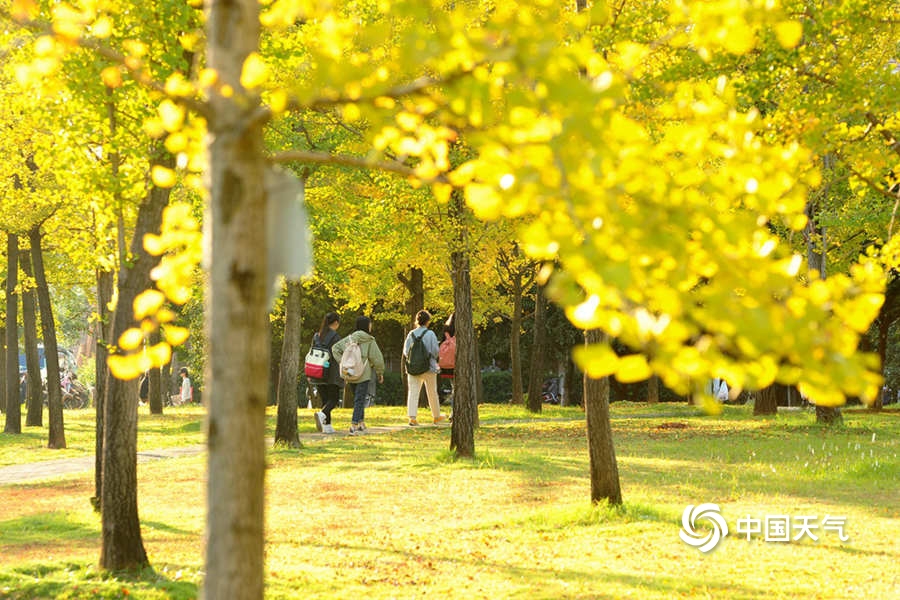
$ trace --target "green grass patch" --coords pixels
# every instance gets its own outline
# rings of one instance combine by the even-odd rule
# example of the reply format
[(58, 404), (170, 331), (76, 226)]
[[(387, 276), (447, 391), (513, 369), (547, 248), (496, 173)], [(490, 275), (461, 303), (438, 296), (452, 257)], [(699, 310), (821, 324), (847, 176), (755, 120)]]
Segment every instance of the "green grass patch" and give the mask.
[[(591, 505), (587, 441), (583, 415), (578, 408), (548, 407), (541, 415), (531, 415), (523, 407), (481, 406), (475, 459), (459, 460), (450, 452), (448, 427), (403, 428), (390, 434), (306, 440), (300, 449), (273, 448), (268, 452), (267, 489), (266, 598), (542, 598), (811, 598), (900, 597), (900, 578), (891, 567), (899, 562), (900, 415), (847, 409), (843, 428), (820, 428), (809, 411), (785, 411), (772, 418), (754, 418), (745, 407), (726, 407), (722, 415), (710, 416), (689, 405), (613, 403), (612, 418), (624, 506)], [(100, 542), (99, 519), (87, 502), (93, 491), (92, 472), (50, 481), (0, 487), (0, 598), (197, 598), (202, 583), (205, 506), (205, 458), (203, 454), (139, 464), (139, 505), (144, 543), (154, 568), (132, 575), (102, 573), (96, 569)], [(734, 530), (738, 519), (771, 515), (842, 516), (849, 539), (842, 542), (834, 532), (819, 530), (819, 541), (768, 542), (758, 536), (748, 540)], [(140, 450), (202, 444), (202, 408), (168, 409), (164, 416), (139, 415)], [(710, 553), (704, 554), (680, 540), (681, 516), (687, 504), (717, 503), (732, 532)], [(24, 436), (0, 436), (0, 461), (30, 462), (47, 456)], [(365, 421), (371, 426), (399, 426), (405, 423), (404, 407), (369, 408)], [(67, 411), (67, 428), (89, 430), (94, 420), (90, 411)], [(300, 433), (313, 433), (312, 410), (300, 410)], [(72, 436), (89, 456), (94, 444), (85, 432)], [(335, 427), (342, 429), (349, 423), (350, 409), (335, 412)], [(275, 409), (268, 409), (268, 436), (274, 433)]]

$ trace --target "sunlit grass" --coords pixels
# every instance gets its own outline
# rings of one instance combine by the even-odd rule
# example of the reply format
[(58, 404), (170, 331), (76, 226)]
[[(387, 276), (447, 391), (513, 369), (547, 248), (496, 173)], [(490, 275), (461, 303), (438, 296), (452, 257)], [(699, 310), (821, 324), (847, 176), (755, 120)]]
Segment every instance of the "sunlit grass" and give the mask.
[[(745, 407), (730, 407), (714, 418), (689, 405), (612, 404), (612, 419), (625, 506), (591, 506), (584, 417), (578, 408), (549, 407), (536, 417), (521, 407), (481, 406), (475, 460), (456, 460), (450, 452), (448, 427), (404, 428), (390, 434), (305, 441), (303, 449), (270, 449), (267, 476), (266, 598), (398, 598), (443, 596), (449, 598), (887, 598), (900, 596), (900, 581), (891, 566), (900, 562), (898, 493), (900, 489), (900, 415), (846, 411), (845, 427), (831, 432), (815, 425), (813, 415), (803, 411), (784, 412), (773, 418), (753, 418)], [(154, 569), (133, 578), (98, 574), (99, 518), (87, 502), (93, 491), (92, 474), (70, 475), (53, 482), (0, 487), (0, 598), (123, 598), (192, 598), (197, 596), (202, 579), (205, 500), (205, 453), (188, 457), (140, 464), (138, 469), (142, 535)], [(681, 542), (678, 535), (685, 505), (716, 502), (732, 527), (739, 517), (781, 515), (846, 516), (847, 543), (824, 531), (818, 542), (773, 543), (732, 534), (707, 555)], [(182, 414), (170, 409), (163, 418), (140, 414), (141, 449), (170, 435), (182, 445), (202, 444), (202, 410), (196, 407)], [(369, 426), (404, 425), (404, 407), (376, 407), (366, 412)], [(300, 411), (301, 433), (315, 431), (310, 410)], [(335, 412), (336, 428), (349, 422), (349, 409)], [(269, 408), (269, 436), (274, 432), (275, 408)], [(19, 456), (32, 461), (31, 449), (19, 446)], [(16, 454), (5, 435), (3, 456)]]

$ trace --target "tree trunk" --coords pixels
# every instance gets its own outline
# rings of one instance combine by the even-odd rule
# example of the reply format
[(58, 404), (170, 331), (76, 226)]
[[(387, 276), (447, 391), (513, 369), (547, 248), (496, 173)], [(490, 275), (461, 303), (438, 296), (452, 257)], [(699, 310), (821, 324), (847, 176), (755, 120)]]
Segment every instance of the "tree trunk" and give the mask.
[[(404, 338), (412, 330), (418, 327), (416, 316), (419, 311), (424, 309), (424, 271), (417, 267), (411, 267), (409, 276), (403, 273), (398, 273), (397, 278), (404, 286), (409, 294), (405, 304), (406, 311), (409, 318), (409, 328), (404, 328)], [(406, 367), (405, 362), (401, 360), (401, 379), (403, 387), (403, 397), (407, 398), (408, 388), (408, 381), (406, 375)], [(421, 386), (419, 400), (419, 407), (428, 407), (425, 386)]]
[(18, 236), (10, 232), (7, 236), (7, 254), (8, 264), (6, 286), (6, 343), (7, 351), (5, 368), (6, 372), (6, 416), (4, 433), (15, 434), (21, 433), (21, 407), (19, 395), (18, 338), (18, 296), (16, 289), (18, 282)]
[(543, 376), (545, 371), (546, 339), (545, 315), (546, 311), (546, 297), (542, 286), (536, 285), (534, 321), (534, 339), (531, 354), (527, 407), (531, 412), (538, 413), (542, 412), (542, 398)]
[[(133, 570), (148, 565), (148, 559), (143, 545), (137, 507), (137, 426), (138, 380), (123, 381), (109, 373), (106, 383), (101, 498), (102, 542), (100, 566), (109, 570)], [(170, 190), (152, 187), (140, 205), (130, 248), (131, 260), (119, 270), (117, 303), (113, 314), (111, 339), (115, 340), (134, 323), (133, 303), (136, 296), (151, 284), (150, 272), (159, 263), (159, 258), (148, 254), (142, 245), (145, 234), (160, 232), (163, 211), (169, 200)], [(155, 163), (167, 168), (174, 168), (174, 159), (169, 155)]]
[(97, 284), (98, 320), (96, 327), (95, 382), (95, 486), (95, 496), (91, 499), (95, 510), (100, 511), (102, 495), (102, 472), (106, 387), (106, 383), (109, 373), (107, 362), (109, 342), (111, 335), (111, 314), (108, 306), (113, 296), (114, 280), (114, 275), (112, 271), (98, 269), (96, 273)]
[[(878, 327), (878, 353), (880, 360), (882, 376), (886, 375), (887, 344), (891, 322), (886, 316), (883, 304), (882, 311), (877, 321)], [(884, 403), (884, 392), (885, 388), (883, 385), (878, 393), (874, 402), (870, 408), (876, 411), (882, 411)]]
[(44, 345), (47, 374), (48, 408), (49, 431), (48, 436), (48, 447), (57, 449), (66, 448), (63, 411), (60, 382), (60, 373), (55, 325), (50, 297), (49, 288), (46, 278), (43, 260), (42, 243), (43, 235), (40, 230), (41, 225), (36, 225), (29, 233), (31, 251)]
[(239, 80), (246, 57), (259, 48), (259, 3), (255, 0), (208, 3), (207, 34), (207, 63), (218, 75), (220, 86), (234, 89), (234, 95), (210, 91), (209, 150), (209, 207), (204, 223), (207, 228), (206, 246), (210, 288), (206, 296), (210, 359), (207, 365), (209, 462), (207, 492), (208, 504), (206, 563), (203, 596), (208, 599), (256, 600), (263, 598), (264, 534), (265, 414), (270, 346), (267, 334), (269, 310), (267, 296), (272, 282), (268, 280), (267, 195), (261, 183), (265, 178), (266, 164), (261, 122), (248, 120), (259, 100), (244, 91)]
[(6, 398), (7, 394), (6, 385), (6, 377), (5, 373), (6, 367), (6, 359), (7, 355), (5, 338), (6, 334), (5, 320), (0, 318), (0, 412), (6, 412)]
[(648, 403), (655, 404), (659, 402), (659, 379), (657, 375), (652, 375), (648, 381)]
[(514, 282), (513, 291), (513, 311), (510, 323), (510, 359), (512, 382), (512, 395), (511, 404), (522, 405), (524, 391), (523, 389), (521, 355), (520, 345), (523, 316), (523, 305), (522, 298), (524, 291), (521, 286), (521, 279)]
[[(806, 212), (808, 219), (808, 223), (804, 233), (810, 270), (818, 272), (821, 279), (825, 279), (827, 274), (826, 255), (827, 246), (826, 241), (826, 231), (819, 221), (817, 213), (817, 204), (811, 201), (807, 203)], [(825, 407), (816, 405), (817, 422), (821, 424), (832, 424), (843, 421), (838, 407)], [(833, 169), (835, 157), (827, 154), (824, 158), (824, 165), (826, 169)], [(826, 185), (823, 197), (829, 197), (830, 183)]]
[(34, 426), (41, 427), (43, 410), (42, 399), (42, 388), (38, 347), (36, 302), (33, 284), (33, 274), (30, 251), (21, 250), (20, 255), (20, 264), (24, 275), (29, 281), (29, 285), (22, 293), (22, 314), (27, 374), (27, 392), (26, 403), (27, 407), (26, 426)]
[(456, 342), (456, 357), (454, 375), (453, 417), (450, 448), (457, 457), (474, 458), (475, 454), (474, 430), (478, 423), (479, 378), (477, 343), (473, 322), (468, 230), (466, 223), (468, 213), (462, 194), (459, 190), (453, 190), (448, 210), (457, 228), (455, 250), (451, 254), (451, 272), (454, 300), (454, 323)]
[[(149, 370), (148, 375), (148, 401), (150, 413), (155, 415), (159, 415), (163, 414), (163, 407), (164, 405), (161, 387), (161, 373), (160, 368), (156, 367)], [(152, 346), (161, 342), (161, 336), (159, 330), (150, 334), (148, 342)]]
[[(622, 499), (617, 464), (613, 442), (609, 408), (609, 378), (605, 377), (601, 379), (592, 379), (585, 375), (584, 380), (584, 400), (586, 416), (590, 464), (591, 490), (591, 502), (595, 504), (605, 500), (612, 505), (622, 505)], [(585, 331), (585, 340), (587, 345), (605, 342), (603, 334), (598, 330)]]
[(477, 388), (476, 379), (478, 372), (476, 361), (476, 343), (472, 311), (471, 284), (468, 255), (464, 250), (451, 253), (454, 300), (456, 344), (456, 359), (454, 373), (453, 417), (450, 449), (459, 457), (473, 458), (475, 454), (474, 432), (477, 421)]
[(302, 446), (299, 439), (297, 421), (298, 401), (298, 388), (301, 336), (301, 309), (302, 289), (299, 281), (286, 281), (287, 297), (285, 303), (285, 321), (277, 393), (277, 418), (274, 444), (295, 448)]
[(582, 378), (577, 376), (577, 370), (570, 354), (566, 356), (565, 362), (564, 389), (560, 404), (562, 406), (571, 406), (575, 404), (576, 394), (576, 389), (578, 385), (583, 385)]
[(843, 422), (843, 417), (841, 412), (838, 408), (832, 407), (828, 407), (816, 405), (816, 423), (828, 426), (837, 425), (841, 425)]
[(777, 414), (778, 398), (778, 390), (776, 385), (773, 384), (757, 392), (753, 413), (755, 415), (773, 415)]

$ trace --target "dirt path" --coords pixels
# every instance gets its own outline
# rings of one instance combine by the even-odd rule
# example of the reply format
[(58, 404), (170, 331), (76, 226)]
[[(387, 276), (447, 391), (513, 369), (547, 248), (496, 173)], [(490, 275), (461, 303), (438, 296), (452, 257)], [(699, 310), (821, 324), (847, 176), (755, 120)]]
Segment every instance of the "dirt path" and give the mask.
[[(37, 481), (56, 477), (93, 471), (95, 460), (93, 455), (45, 461), (0, 467), (0, 486)], [(195, 455), (206, 451), (205, 444), (186, 447), (139, 451), (137, 457), (139, 463)], [(346, 437), (347, 433), (342, 430), (334, 434), (328, 435), (317, 433), (306, 433), (298, 435), (302, 442), (324, 441)], [(392, 427), (370, 427), (363, 435), (381, 434), (406, 429), (405, 425)], [(267, 445), (271, 446), (274, 439), (268, 438)]]

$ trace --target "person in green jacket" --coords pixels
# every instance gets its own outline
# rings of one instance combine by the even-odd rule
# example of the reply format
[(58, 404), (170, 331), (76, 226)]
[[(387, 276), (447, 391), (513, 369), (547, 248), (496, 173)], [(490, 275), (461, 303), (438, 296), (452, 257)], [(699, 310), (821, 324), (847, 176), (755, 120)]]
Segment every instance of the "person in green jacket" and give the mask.
[(365, 366), (360, 376), (348, 381), (354, 396), (354, 406), (349, 433), (355, 435), (365, 431), (364, 414), (370, 380), (374, 377), (382, 384), (385, 365), (383, 355), (375, 339), (371, 334), (372, 322), (370, 318), (362, 315), (357, 317), (355, 330), (348, 336), (336, 342), (332, 348), (332, 354), (337, 364), (341, 364), (343, 355), (348, 344), (353, 341), (359, 345), (361, 355)]

